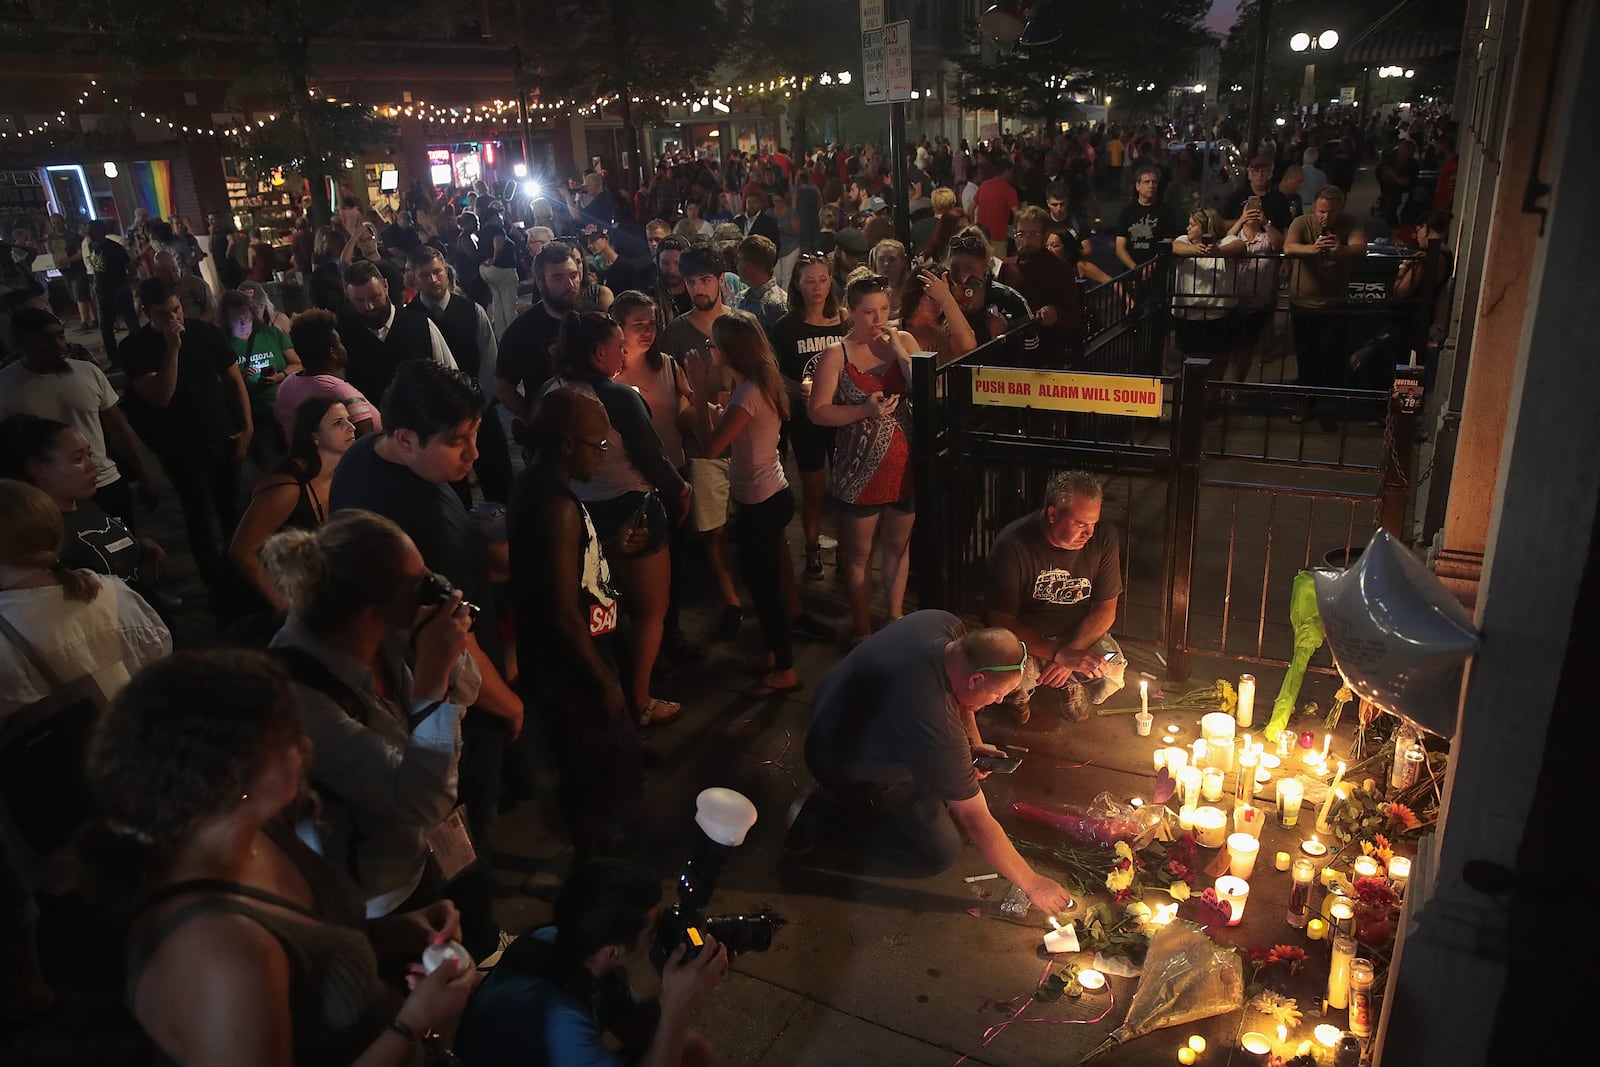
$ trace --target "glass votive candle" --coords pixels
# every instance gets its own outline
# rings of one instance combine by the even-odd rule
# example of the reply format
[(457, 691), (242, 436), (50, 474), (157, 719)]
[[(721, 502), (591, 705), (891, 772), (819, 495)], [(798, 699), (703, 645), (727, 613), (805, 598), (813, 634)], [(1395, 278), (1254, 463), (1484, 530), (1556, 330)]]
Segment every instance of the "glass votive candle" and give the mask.
[(1177, 1052), (1177, 1059), (1178, 1063), (1187, 1067), (1192, 1067), (1197, 1061), (1197, 1054), (1185, 1044), (1178, 1047)]
[(1275, 854), (1274, 863), (1275, 869), (1279, 871), (1288, 871), (1291, 866), (1291, 858), (1289, 853), (1280, 851)]
[(1276, 785), (1276, 798), (1278, 824), (1282, 828), (1294, 828), (1297, 824), (1303, 802), (1304, 784), (1297, 778), (1280, 778)]
[(1235, 805), (1233, 815), (1235, 832), (1247, 833), (1259, 839), (1263, 827), (1265, 823), (1265, 815), (1263, 810), (1247, 802), (1242, 802)]
[(1249, 833), (1236, 833), (1226, 839), (1229, 858), (1229, 874), (1236, 878), (1246, 880), (1252, 875), (1254, 866), (1259, 853), (1259, 841)]
[(1194, 806), (1199, 803), (1201, 796), (1203, 773), (1199, 767), (1193, 766), (1184, 766), (1174, 773), (1181, 796), (1181, 806)]
[(1240, 1036), (1240, 1049), (1243, 1054), (1241, 1062), (1249, 1067), (1269, 1067), (1272, 1055), (1272, 1044), (1265, 1034), (1251, 1031)]
[(1188, 1046), (1198, 1055), (1203, 1055), (1207, 1048), (1207, 1040), (1201, 1035), (1196, 1034), (1190, 1036), (1187, 1042)]
[(1373, 856), (1363, 855), (1353, 860), (1352, 869), (1355, 878), (1359, 879), (1377, 877), (1379, 872), (1378, 861)]
[(1238, 926), (1242, 920), (1250, 890), (1249, 883), (1243, 879), (1232, 875), (1223, 875), (1215, 880), (1214, 889), (1217, 896), (1229, 909), (1230, 916), (1227, 926)]
[(1224, 772), (1220, 768), (1210, 767), (1203, 772), (1202, 785), (1202, 797), (1209, 802), (1215, 802), (1221, 800), (1225, 778)]
[(1409, 857), (1394, 855), (1389, 860), (1387, 870), (1390, 882), (1396, 893), (1403, 895), (1407, 883), (1411, 872), (1412, 861)]
[(1222, 809), (1212, 806), (1204, 805), (1197, 808), (1195, 814), (1195, 829), (1198, 845), (1208, 848), (1222, 848), (1226, 842), (1228, 817)]
[(1337, 933), (1346, 937), (1354, 937), (1353, 906), (1347, 898), (1341, 898), (1329, 908), (1328, 914), (1331, 928)]
[(1194, 832), (1197, 815), (1197, 808), (1193, 805), (1187, 804), (1180, 806), (1179, 817), (1180, 830)]

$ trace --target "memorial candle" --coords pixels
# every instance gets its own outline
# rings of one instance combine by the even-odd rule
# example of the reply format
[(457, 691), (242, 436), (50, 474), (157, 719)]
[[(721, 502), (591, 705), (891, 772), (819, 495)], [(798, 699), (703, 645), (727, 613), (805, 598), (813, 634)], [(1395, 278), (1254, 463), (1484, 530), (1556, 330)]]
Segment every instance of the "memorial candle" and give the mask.
[(1320, 918), (1311, 918), (1307, 924), (1305, 930), (1307, 938), (1314, 941), (1319, 941), (1327, 938), (1328, 928), (1326, 921)]
[(1239, 727), (1249, 728), (1253, 721), (1253, 706), (1255, 697), (1256, 681), (1254, 676), (1250, 674), (1244, 674), (1239, 677), (1238, 688), (1238, 701), (1236, 717)]
[(1321, 842), (1316, 835), (1312, 835), (1312, 837), (1302, 843), (1300, 847), (1303, 852), (1308, 856), (1317, 857), (1324, 856), (1327, 852), (1327, 845)]
[(1390, 882), (1397, 893), (1403, 895), (1411, 870), (1412, 861), (1408, 856), (1393, 855), (1388, 863), (1387, 870)]
[(1326, 798), (1317, 820), (1317, 828), (1320, 833), (1326, 834), (1332, 832), (1332, 826), (1329, 820), (1336, 798), (1342, 800), (1341, 784), (1343, 775), (1346, 769), (1345, 763), (1340, 762)]
[(1230, 915), (1227, 926), (1235, 926), (1240, 925), (1250, 891), (1249, 883), (1243, 879), (1230, 875), (1223, 875), (1215, 880), (1214, 889), (1217, 896), (1229, 909)]
[(1148, 680), (1141, 678), (1140, 683), (1141, 713), (1148, 716), (1149, 712), (1148, 705)]
[(1327, 996), (1328, 1005), (1333, 1008), (1344, 1009), (1348, 1007), (1350, 966), (1355, 957), (1356, 943), (1352, 938), (1345, 936), (1334, 937)]
[(1378, 877), (1379, 867), (1377, 860), (1371, 856), (1363, 855), (1355, 859), (1352, 866), (1353, 876), (1358, 879)]

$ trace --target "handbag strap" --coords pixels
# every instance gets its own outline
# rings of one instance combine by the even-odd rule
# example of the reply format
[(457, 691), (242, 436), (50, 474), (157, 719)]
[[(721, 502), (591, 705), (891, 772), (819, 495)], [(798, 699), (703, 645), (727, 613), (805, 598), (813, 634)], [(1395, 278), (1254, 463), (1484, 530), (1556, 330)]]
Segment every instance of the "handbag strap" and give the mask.
[(32, 667), (41, 675), (52, 690), (64, 689), (64, 684), (59, 676), (34, 645), (25, 638), (4, 616), (0, 613), (0, 630), (19, 650)]

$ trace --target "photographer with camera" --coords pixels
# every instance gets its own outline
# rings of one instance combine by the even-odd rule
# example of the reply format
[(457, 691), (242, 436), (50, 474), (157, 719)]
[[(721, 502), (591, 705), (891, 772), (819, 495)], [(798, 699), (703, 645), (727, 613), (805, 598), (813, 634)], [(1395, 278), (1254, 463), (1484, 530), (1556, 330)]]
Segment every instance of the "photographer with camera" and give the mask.
[[(361, 508), (385, 516), (406, 531), (431, 572), (459, 585), (468, 602), (480, 606), (465, 645), (483, 680), (478, 697), (462, 722), (464, 746), (460, 762), (459, 793), (480, 858), (463, 879), (489, 879), (488, 840), (501, 795), (501, 755), (523, 730), (523, 704), (502, 674), (506, 659), (495, 606), (490, 543), (451, 487), (469, 473), (477, 456), (475, 438), (484, 407), (480, 392), (468, 376), (428, 360), (410, 360), (401, 364), (381, 404), (383, 431), (360, 438), (347, 450), (333, 481), (329, 503), (332, 512)], [(493, 951), (491, 930), (468, 929), (465, 944), (479, 959)], [(535, 763), (538, 751), (517, 750), (519, 759)]]
[[(614, 860), (595, 860), (578, 867), (564, 885), (554, 907), (553, 924), (533, 930), (513, 943), (472, 1001), (463, 1019), (454, 1051), (467, 1067), (621, 1067), (624, 1063), (650, 1067), (708, 1065), (714, 1060), (709, 1042), (687, 1025), (697, 1005), (718, 983), (729, 966), (728, 951), (707, 935), (703, 949), (689, 959), (687, 946), (680, 945), (664, 963), (659, 999), (640, 1002), (629, 987), (626, 964), (643, 955), (655, 932), (661, 899), (659, 880), (636, 867)], [(608, 1031), (623, 1046), (620, 1055), (602, 1042)]]

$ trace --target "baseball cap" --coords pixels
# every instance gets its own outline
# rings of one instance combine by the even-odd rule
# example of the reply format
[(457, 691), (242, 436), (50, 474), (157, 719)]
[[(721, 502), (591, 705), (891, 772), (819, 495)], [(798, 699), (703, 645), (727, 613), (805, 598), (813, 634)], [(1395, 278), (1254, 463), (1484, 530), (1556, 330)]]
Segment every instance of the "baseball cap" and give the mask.
[(861, 230), (853, 228), (846, 228), (837, 232), (835, 236), (837, 248), (853, 255), (865, 255), (869, 249), (867, 237)]
[(604, 226), (591, 223), (584, 226), (580, 232), (580, 235), (585, 238), (594, 237), (605, 237), (609, 236), (609, 228)]
[(1250, 159), (1248, 163), (1248, 168), (1253, 169), (1265, 168), (1266, 169), (1272, 169), (1276, 163), (1272, 157), (1264, 155), (1260, 155)]

